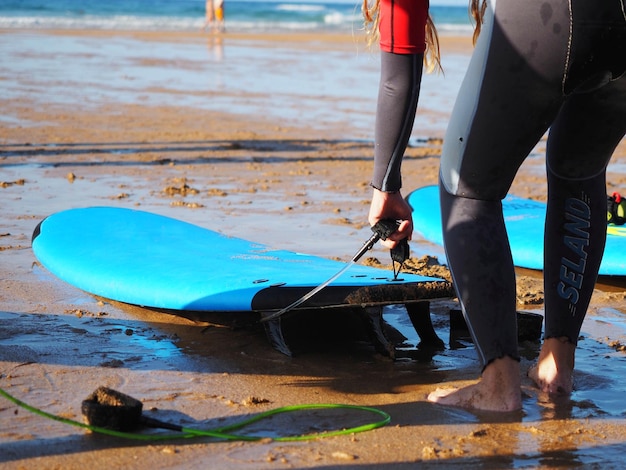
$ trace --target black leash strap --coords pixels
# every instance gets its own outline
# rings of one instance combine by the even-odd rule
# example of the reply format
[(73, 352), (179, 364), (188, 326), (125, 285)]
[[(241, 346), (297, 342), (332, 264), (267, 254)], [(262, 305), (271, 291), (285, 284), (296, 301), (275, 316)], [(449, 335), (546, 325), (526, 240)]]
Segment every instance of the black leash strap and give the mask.
[[(378, 240), (386, 240), (390, 235), (396, 231), (399, 225), (398, 221), (387, 219), (383, 219), (371, 227), (373, 234), (365, 243), (353, 257), (350, 262), (334, 275), (326, 281), (315, 288), (288, 306), (261, 319), (261, 324), (277, 318), (281, 316), (302, 304), (323, 289), (333, 281), (339, 277), (361, 258), (365, 253), (371, 249)], [(403, 239), (398, 245), (391, 250), (391, 256), (393, 265), (394, 277), (394, 281), (398, 279), (398, 275), (403, 264), (409, 256), (409, 247), (407, 239)], [(397, 270), (396, 263), (398, 264)]]

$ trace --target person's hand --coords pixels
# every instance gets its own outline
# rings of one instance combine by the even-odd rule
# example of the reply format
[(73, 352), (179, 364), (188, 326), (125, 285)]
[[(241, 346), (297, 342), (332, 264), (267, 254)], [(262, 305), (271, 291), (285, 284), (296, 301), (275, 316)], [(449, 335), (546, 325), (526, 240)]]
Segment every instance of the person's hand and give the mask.
[(398, 229), (385, 240), (380, 242), (385, 246), (390, 249), (395, 247), (399, 241), (405, 238), (411, 240), (413, 229), (412, 212), (410, 206), (402, 196), (400, 192), (392, 193), (385, 192), (374, 189), (368, 217), (369, 225), (374, 226), (379, 220), (386, 219), (401, 221)]

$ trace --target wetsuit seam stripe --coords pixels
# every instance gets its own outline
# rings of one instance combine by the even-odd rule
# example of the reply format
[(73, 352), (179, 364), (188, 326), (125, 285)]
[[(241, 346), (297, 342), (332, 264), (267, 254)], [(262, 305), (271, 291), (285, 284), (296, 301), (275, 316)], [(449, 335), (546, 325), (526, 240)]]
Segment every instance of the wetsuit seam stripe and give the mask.
[(573, 37), (573, 23), (572, 0), (568, 0), (569, 16), (569, 34), (567, 48), (567, 52), (564, 66), (562, 82), (562, 94), (565, 95), (565, 87), (567, 79), (567, 73), (569, 66), (571, 58), (572, 47)]

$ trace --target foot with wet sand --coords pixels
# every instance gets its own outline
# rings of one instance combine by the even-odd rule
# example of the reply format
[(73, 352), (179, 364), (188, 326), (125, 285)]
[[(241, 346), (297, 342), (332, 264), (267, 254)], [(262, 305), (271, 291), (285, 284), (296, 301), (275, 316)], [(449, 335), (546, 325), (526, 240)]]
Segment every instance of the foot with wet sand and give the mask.
[(576, 346), (570, 342), (568, 338), (563, 337), (561, 338), (549, 338), (544, 341), (536, 364), (529, 370), (528, 374), (542, 392), (552, 395), (569, 395), (573, 390), (573, 372), (575, 360), (575, 350)]
[(519, 362), (509, 357), (505, 357), (495, 360), (486, 367), (481, 378), (477, 383), (457, 389), (444, 389), (440, 388), (429, 394), (428, 400), (442, 405), (456, 406), (468, 409), (503, 412), (517, 411), (521, 409), (521, 386)]
[[(477, 383), (457, 389), (453, 388), (447, 389), (439, 388), (428, 395), (428, 400), (435, 403), (477, 410), (505, 412), (521, 410), (521, 399), (520, 368), (517, 360), (506, 357), (494, 361), (485, 368), (481, 378)], [(544, 341), (536, 364), (529, 369), (528, 374), (541, 392), (554, 396), (566, 396), (571, 394), (573, 390), (573, 374), (575, 351), (575, 346), (566, 338), (549, 338)]]

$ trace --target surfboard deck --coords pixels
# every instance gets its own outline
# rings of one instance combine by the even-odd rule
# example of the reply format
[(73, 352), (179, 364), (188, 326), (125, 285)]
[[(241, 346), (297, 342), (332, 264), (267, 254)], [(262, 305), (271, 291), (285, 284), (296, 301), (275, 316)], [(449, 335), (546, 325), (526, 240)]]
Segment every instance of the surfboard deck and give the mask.
[[(35, 256), (47, 270), (64, 281), (94, 295), (124, 303), (171, 311), (218, 312), (258, 312), (262, 318), (289, 305), (339, 271), (345, 263), (292, 251), (272, 249), (266, 245), (224, 235), (214, 231), (175, 219), (143, 211), (110, 207), (88, 207), (55, 213), (42, 220), (33, 233), (32, 246)], [(431, 299), (454, 296), (450, 283), (441, 279), (402, 273), (396, 281), (391, 271), (356, 264), (339, 278), (302, 305), (299, 309), (330, 308), (357, 308), (362, 310), (374, 330), (378, 350), (390, 354), (390, 347), (382, 332), (382, 306), (402, 303), (416, 315), (423, 316), (423, 303)], [(281, 318), (266, 322), (266, 329), (273, 345), (288, 355), (291, 351), (282, 337)]]
[[(536, 270), (543, 270), (543, 247), (544, 225), (547, 207), (545, 203), (512, 195), (508, 195), (503, 201), (503, 212), (515, 266)], [(427, 240), (438, 245), (443, 245), (442, 227), (438, 187), (433, 185), (420, 188), (413, 191), (406, 198), (412, 209), (415, 232)], [(617, 226), (607, 224), (607, 240), (604, 254), (599, 274), (607, 276), (626, 276), (626, 258), (622, 254), (626, 246), (626, 226)]]

